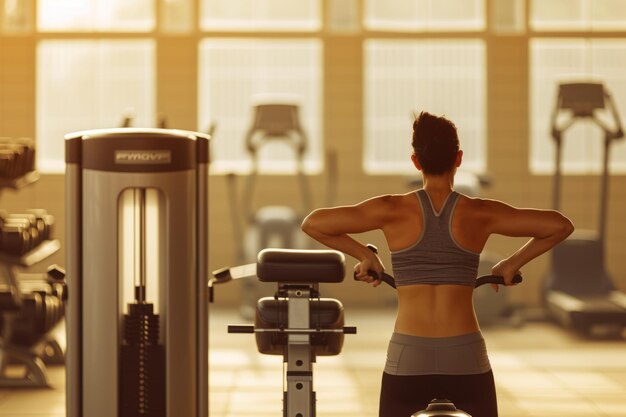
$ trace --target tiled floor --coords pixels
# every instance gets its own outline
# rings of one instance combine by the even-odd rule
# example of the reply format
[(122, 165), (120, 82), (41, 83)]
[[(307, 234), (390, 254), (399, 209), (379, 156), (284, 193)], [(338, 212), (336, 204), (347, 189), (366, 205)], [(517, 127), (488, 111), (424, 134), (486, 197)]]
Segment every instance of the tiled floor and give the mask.
[[(626, 417), (626, 342), (611, 340), (586, 340), (548, 323), (528, 323), (522, 327), (496, 327), (484, 329), (497, 384), (500, 415), (504, 417)], [(217, 310), (211, 314), (210, 384), (210, 417), (276, 417), (281, 415), (282, 365), (280, 357), (257, 354), (252, 334), (232, 335), (226, 333), (226, 324), (242, 322), (234, 312)], [(357, 325), (358, 335), (347, 335), (343, 352), (337, 357), (320, 357), (315, 367), (315, 387), (318, 399), (318, 417), (376, 417), (381, 368), (384, 362), (386, 346), (393, 322), (393, 311), (346, 311), (346, 325)], [(54, 388), (42, 390), (0, 390), (0, 417), (64, 417), (64, 373), (62, 367), (48, 369)]]

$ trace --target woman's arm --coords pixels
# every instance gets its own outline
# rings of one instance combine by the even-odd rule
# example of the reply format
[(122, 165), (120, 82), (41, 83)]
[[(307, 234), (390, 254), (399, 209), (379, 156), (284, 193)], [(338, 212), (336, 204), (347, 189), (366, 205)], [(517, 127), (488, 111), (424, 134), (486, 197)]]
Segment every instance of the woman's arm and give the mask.
[(560, 213), (553, 210), (525, 209), (519, 209), (498, 201), (486, 200), (488, 217), (488, 229), (491, 234), (499, 234), (514, 237), (532, 237), (529, 241), (511, 255), (496, 265), (493, 269), (493, 274), (504, 275), (506, 283), (510, 283), (512, 276), (516, 273), (526, 264), (540, 255), (546, 252), (568, 237), (573, 232), (574, 227), (571, 221)]
[(367, 277), (367, 270), (371, 269), (381, 272), (384, 268), (379, 258), (364, 245), (352, 238), (348, 234), (365, 232), (378, 229), (384, 229), (385, 225), (394, 217), (393, 205), (391, 196), (380, 196), (365, 201), (356, 205), (317, 209), (307, 216), (304, 220), (301, 227), (305, 233), (326, 246), (348, 254), (360, 261), (357, 270), (357, 276), (367, 282), (375, 282), (375, 286), (381, 282)]

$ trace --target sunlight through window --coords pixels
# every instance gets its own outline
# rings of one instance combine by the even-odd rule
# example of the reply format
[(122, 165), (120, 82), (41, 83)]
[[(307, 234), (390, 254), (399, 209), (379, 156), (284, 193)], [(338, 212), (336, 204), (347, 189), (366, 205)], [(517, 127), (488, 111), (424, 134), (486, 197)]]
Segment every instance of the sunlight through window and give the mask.
[(70, 132), (89, 129), (119, 127), (124, 116), (132, 112), (134, 127), (155, 127), (155, 46), (152, 40), (50, 40), (39, 43), (37, 54), (37, 140), (38, 167), (43, 172), (63, 172), (65, 165), (63, 136)]
[(206, 30), (231, 30), (246, 31), (265, 30), (288, 31), (315, 31), (321, 27), (320, 8), (320, 0), (201, 0), (201, 29)]
[(365, 5), (365, 26), (371, 30), (420, 31), (469, 30), (482, 30), (485, 26), (485, 6), (483, 0), (366, 0)]
[[(308, 150), (305, 156), (305, 170), (309, 173), (319, 172), (321, 168), (321, 134), (323, 130), (322, 107), (322, 45), (318, 40), (277, 40), (243, 39), (217, 40), (206, 39), (200, 44), (199, 69), (199, 130), (203, 131), (214, 121), (218, 121), (218, 139), (212, 145), (212, 171), (217, 172), (248, 172), (251, 167), (250, 158), (244, 146), (244, 139), (252, 121), (252, 107), (254, 103), (272, 100), (285, 100), (299, 104), (300, 122), (308, 138)], [(260, 171), (267, 173), (293, 173), (296, 167), (293, 149), (281, 143), (275, 142), (262, 147), (260, 154)]]
[(556, 31), (561, 30), (600, 31), (615, 30), (626, 30), (626, 3), (622, 0), (532, 0), (531, 6), (531, 17), (530, 24), (534, 30)]
[[(555, 145), (550, 133), (552, 111), (556, 103), (558, 83), (565, 81), (602, 81), (612, 95), (619, 112), (623, 115), (626, 108), (626, 41), (621, 39), (534, 39), (530, 45), (530, 127), (531, 131), (530, 168), (534, 174), (551, 174), (554, 169)], [(601, 172), (602, 165), (603, 133), (598, 127), (586, 122), (582, 121), (575, 124), (563, 137), (563, 172), (577, 174)], [(626, 143), (618, 140), (611, 148), (610, 168), (613, 172), (626, 173)], [(611, 127), (611, 118), (607, 117), (604, 121)], [(608, 116), (599, 112), (598, 117)]]
[(152, 30), (155, 26), (154, 0), (38, 0), (38, 30), (43, 31), (118, 31), (143, 32)]
[(414, 173), (414, 168), (410, 160), (413, 113), (424, 111), (448, 117), (456, 124), (464, 155), (464, 168), (480, 173), (486, 169), (486, 91), (485, 46), (482, 40), (437, 40), (427, 41), (405, 40), (372, 40), (365, 43), (364, 93), (365, 97), (365, 142), (364, 165), (366, 172), (374, 174), (393, 174)]

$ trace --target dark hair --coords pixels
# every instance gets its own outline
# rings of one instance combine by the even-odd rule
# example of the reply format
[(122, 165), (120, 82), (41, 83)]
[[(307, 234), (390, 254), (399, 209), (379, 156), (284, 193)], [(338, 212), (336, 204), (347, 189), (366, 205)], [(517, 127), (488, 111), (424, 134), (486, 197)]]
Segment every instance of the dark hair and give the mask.
[(414, 122), (413, 126), (412, 147), (424, 173), (432, 175), (441, 175), (453, 169), (459, 149), (459, 142), (456, 127), (452, 122), (444, 117), (435, 116), (427, 112), (421, 112)]

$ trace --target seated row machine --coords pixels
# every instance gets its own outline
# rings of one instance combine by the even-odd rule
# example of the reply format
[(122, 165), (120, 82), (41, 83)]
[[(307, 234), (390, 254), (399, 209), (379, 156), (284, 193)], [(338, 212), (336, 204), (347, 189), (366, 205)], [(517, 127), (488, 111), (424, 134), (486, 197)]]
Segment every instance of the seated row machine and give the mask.
[(313, 364), (318, 356), (338, 355), (341, 351), (345, 334), (356, 334), (356, 327), (344, 327), (343, 307), (339, 300), (320, 297), (319, 283), (338, 283), (343, 281), (345, 274), (345, 257), (341, 252), (330, 250), (310, 250), (264, 249), (259, 253), (255, 269), (248, 265), (249, 273), (237, 277), (235, 268), (226, 268), (214, 273), (216, 284), (234, 279), (258, 277), (261, 282), (277, 283), (277, 290), (274, 296), (258, 299), (254, 325), (229, 325), (228, 333), (255, 333), (257, 347), (260, 354), (283, 355), (283, 361), (287, 364), (285, 372), (286, 390), (283, 394), (283, 417), (314, 417), (316, 413), (315, 404), (316, 400), (313, 388)]

